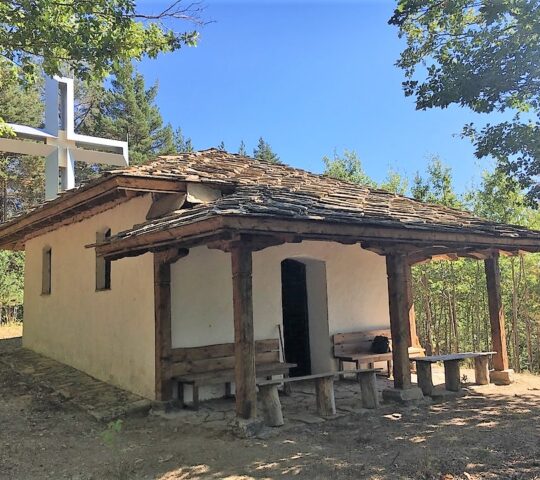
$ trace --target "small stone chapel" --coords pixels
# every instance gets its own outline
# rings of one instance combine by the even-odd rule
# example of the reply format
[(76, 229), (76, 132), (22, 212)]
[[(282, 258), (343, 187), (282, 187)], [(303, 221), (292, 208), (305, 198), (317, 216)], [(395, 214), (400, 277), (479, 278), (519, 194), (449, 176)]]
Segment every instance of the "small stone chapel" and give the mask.
[(0, 249), (26, 250), (23, 346), (74, 367), (90, 375), (153, 400), (167, 401), (178, 395), (174, 378), (190, 372), (233, 371), (235, 381), (210, 385), (196, 392), (203, 400), (235, 391), (237, 415), (246, 419), (256, 415), (256, 381), (259, 363), (290, 361), (297, 365), (291, 375), (333, 371), (339, 367), (332, 348), (333, 334), (387, 329), (391, 330), (394, 387), (399, 390), (411, 389), (409, 348), (418, 347), (411, 290), (411, 265), (433, 259), (471, 258), (485, 262), (495, 371), (506, 372), (508, 367), (498, 265), (498, 255), (540, 251), (540, 232), (484, 220), (467, 212), (421, 202), (384, 191), (214, 149), (161, 157), (144, 165), (110, 171), (80, 187), (71, 190), (0, 226)]

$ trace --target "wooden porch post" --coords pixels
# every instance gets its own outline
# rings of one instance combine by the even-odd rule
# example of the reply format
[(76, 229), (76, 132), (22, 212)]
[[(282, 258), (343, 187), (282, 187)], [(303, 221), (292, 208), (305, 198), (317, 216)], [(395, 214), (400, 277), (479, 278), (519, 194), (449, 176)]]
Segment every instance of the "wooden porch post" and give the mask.
[(255, 349), (253, 319), (252, 281), (252, 253), (249, 247), (239, 242), (231, 246), (230, 250), (231, 254), (233, 290), (234, 327), (235, 349), (235, 376), (236, 398), (236, 412), (238, 417), (245, 419), (254, 419), (257, 414), (256, 378), (255, 365)]
[[(500, 275), (499, 262), (499, 253), (497, 252), (491, 257), (484, 260), (488, 297), (489, 314), (491, 327), (492, 345), (493, 350), (497, 352), (493, 357), (493, 364), (495, 372), (509, 372), (509, 366), (507, 350), (505, 326), (504, 313), (501, 297)], [(503, 383), (507, 382), (502, 379)], [(495, 381), (501, 379), (497, 378)], [(508, 384), (510, 380), (508, 377)]]
[(399, 253), (393, 253), (386, 256), (386, 261), (388, 281), (389, 307), (392, 342), (394, 386), (397, 389), (407, 389), (411, 387), (411, 377), (408, 348), (410, 339), (409, 309), (408, 294), (410, 278), (408, 274), (409, 265), (405, 254)]
[(172, 390), (173, 390), (170, 372), (170, 358), (172, 346), (171, 317), (171, 264), (175, 262), (180, 258), (188, 254), (188, 250), (171, 249), (165, 251), (154, 253), (154, 301), (155, 323), (155, 399), (159, 401), (167, 401), (172, 400), (173, 395)]

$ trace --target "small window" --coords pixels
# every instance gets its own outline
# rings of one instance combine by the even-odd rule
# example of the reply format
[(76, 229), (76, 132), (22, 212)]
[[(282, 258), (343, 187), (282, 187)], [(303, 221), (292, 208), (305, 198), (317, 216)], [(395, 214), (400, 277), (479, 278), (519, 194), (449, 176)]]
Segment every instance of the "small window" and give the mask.
[(44, 247), (42, 255), (42, 294), (47, 295), (51, 294), (52, 255), (52, 251), (50, 247)]
[[(111, 290), (111, 261), (107, 260), (102, 257), (96, 256), (96, 291)], [(107, 239), (111, 237), (111, 229), (107, 229), (101, 232), (97, 232), (96, 237), (96, 242), (100, 243)]]

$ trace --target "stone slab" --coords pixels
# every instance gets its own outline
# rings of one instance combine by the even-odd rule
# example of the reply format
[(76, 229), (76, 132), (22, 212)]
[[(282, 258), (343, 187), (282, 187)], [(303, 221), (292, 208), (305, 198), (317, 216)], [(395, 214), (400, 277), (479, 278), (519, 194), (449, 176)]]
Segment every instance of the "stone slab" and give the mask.
[(406, 403), (418, 401), (424, 398), (422, 391), (419, 387), (410, 387), (412, 388), (404, 389), (388, 388), (383, 390), (382, 394), (383, 396), (383, 400), (389, 402)]

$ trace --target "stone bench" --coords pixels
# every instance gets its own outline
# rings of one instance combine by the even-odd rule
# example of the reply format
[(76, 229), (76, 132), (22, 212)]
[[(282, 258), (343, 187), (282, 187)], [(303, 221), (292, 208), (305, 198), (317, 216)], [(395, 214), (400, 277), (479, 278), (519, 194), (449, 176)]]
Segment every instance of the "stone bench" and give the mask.
[(349, 374), (356, 373), (361, 389), (362, 405), (366, 408), (377, 408), (379, 404), (376, 387), (376, 373), (382, 369), (358, 369), (356, 370), (350, 370), (315, 374), (311, 375), (271, 380), (267, 380), (256, 382), (259, 389), (259, 397), (261, 401), (264, 420), (266, 425), (275, 427), (284, 425), (281, 403), (279, 397), (278, 386), (282, 384), (289, 384), (293, 382), (308, 381), (314, 381), (315, 385), (316, 397), (317, 413), (324, 417), (335, 415), (336, 411), (334, 392), (334, 378), (345, 373)]
[(479, 385), (484, 385), (489, 383), (488, 358), (497, 352), (468, 352), (464, 353), (411, 358), (416, 362), (418, 384), (424, 394), (429, 396), (433, 394), (432, 363), (443, 362), (445, 375), (445, 389), (451, 391), (459, 391), (461, 387), (461, 382), (459, 366), (459, 362), (473, 357), (475, 364), (475, 383)]

